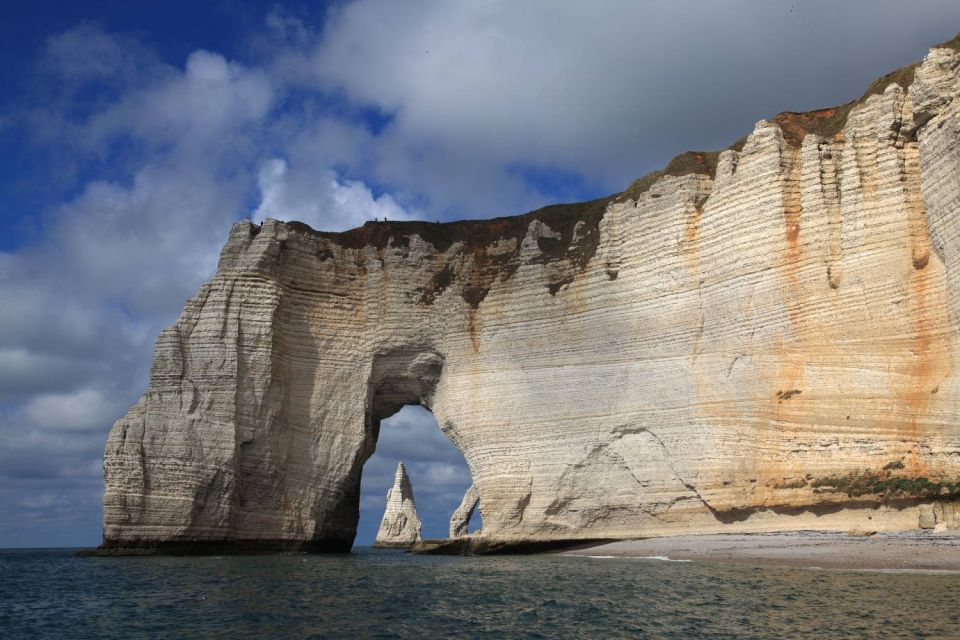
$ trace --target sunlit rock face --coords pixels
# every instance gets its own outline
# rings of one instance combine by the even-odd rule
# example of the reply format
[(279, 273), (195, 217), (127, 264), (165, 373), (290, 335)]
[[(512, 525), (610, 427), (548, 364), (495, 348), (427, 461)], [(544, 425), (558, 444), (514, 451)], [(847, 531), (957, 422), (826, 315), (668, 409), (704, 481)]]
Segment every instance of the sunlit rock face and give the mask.
[(470, 520), (479, 505), (479, 496), (472, 484), (466, 491), (459, 505), (452, 515), (449, 524), (449, 538), (454, 539), (467, 536)]
[(427, 406), (470, 465), (487, 540), (512, 541), (632, 537), (676, 533), (789, 529), (894, 529), (918, 527), (923, 505), (942, 514), (960, 489), (960, 379), (957, 374), (960, 283), (960, 58), (955, 40), (872, 86), (864, 97), (841, 108), (762, 120), (742, 142), (718, 154), (687, 153), (617, 196), (589, 203), (548, 208), (524, 216), (452, 223), (371, 223), (344, 233), (321, 233), (293, 221), (235, 225), (214, 276), (157, 342), (148, 392), (113, 429), (105, 453), (105, 547), (154, 549), (225, 548), (347, 550), (356, 534), (361, 467), (374, 450), (380, 422), (407, 403)]
[(403, 548), (410, 547), (421, 541), (421, 523), (417, 513), (412, 485), (404, 465), (401, 461), (396, 470), (394, 485), (388, 490), (385, 511), (373, 546), (383, 548)]

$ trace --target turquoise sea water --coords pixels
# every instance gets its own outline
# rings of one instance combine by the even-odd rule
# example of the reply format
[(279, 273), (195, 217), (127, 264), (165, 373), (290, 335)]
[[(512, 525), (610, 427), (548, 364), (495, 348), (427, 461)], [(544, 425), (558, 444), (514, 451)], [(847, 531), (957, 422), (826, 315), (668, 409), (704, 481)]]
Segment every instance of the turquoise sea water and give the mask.
[(294, 555), (290, 556), (159, 558), (78, 558), (68, 550), (0, 550), (0, 638), (443, 638), (960, 638), (960, 576), (833, 572), (626, 559), (599, 559), (551, 556), (456, 557), (410, 556), (401, 552), (359, 549), (351, 556)]

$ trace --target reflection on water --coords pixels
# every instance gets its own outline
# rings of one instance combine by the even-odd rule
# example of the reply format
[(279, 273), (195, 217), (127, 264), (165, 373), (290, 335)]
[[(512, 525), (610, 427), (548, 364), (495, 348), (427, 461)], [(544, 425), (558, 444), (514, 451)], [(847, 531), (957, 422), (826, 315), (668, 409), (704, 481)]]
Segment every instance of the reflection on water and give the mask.
[(845, 572), (744, 567), (645, 560), (543, 556), (483, 557), (415, 557), (400, 552), (360, 550), (350, 556), (281, 556), (177, 558), (78, 558), (65, 551), (0, 551), (0, 638), (228, 637), (405, 638), (459, 637), (479, 638), (960, 638), (960, 576)]

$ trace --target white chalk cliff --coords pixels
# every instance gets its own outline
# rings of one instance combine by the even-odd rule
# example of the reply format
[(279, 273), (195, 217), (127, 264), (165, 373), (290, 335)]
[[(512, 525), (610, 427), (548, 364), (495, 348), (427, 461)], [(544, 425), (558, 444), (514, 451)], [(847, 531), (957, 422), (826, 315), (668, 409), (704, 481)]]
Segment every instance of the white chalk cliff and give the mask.
[(523, 216), (442, 224), (377, 222), (343, 233), (319, 232), (295, 221), (235, 224), (222, 252), (218, 271), (157, 341), (149, 389), (112, 430), (105, 452), (104, 549), (173, 552), (280, 549), (349, 550), (356, 532), (361, 468), (374, 449), (381, 421), (409, 403), (426, 406), (469, 464), (483, 519), (482, 538), (500, 543), (779, 529), (903, 529), (929, 525), (933, 513), (953, 513), (960, 483), (960, 47), (957, 40), (932, 49), (924, 61), (877, 81), (862, 98), (841, 107), (760, 121), (745, 139), (721, 153), (687, 153), (613, 197), (588, 203), (550, 207)]
[(400, 462), (395, 473), (395, 482), (387, 494), (385, 511), (376, 537), (374, 547), (410, 547), (421, 541), (421, 523), (417, 514), (412, 485), (403, 462)]

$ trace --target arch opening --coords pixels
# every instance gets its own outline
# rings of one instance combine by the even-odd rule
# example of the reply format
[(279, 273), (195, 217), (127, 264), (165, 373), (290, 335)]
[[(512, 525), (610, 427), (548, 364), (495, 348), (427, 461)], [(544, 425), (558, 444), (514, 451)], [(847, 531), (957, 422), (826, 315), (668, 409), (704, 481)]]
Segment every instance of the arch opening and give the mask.
[[(369, 546), (373, 544), (385, 510), (387, 494), (394, 482), (398, 463), (403, 462), (411, 482), (423, 539), (448, 537), (450, 520), (472, 483), (471, 471), (462, 453), (441, 429), (430, 408), (443, 370), (444, 357), (432, 349), (418, 345), (377, 353), (372, 364), (367, 394), (364, 447), (360, 454), (357, 530), (354, 546)], [(479, 530), (482, 523), (479, 509), (475, 509), (469, 529), (471, 533)]]
[[(393, 484), (398, 463), (403, 462), (411, 482), (423, 538), (447, 538), (450, 519), (472, 482), (470, 470), (462, 454), (440, 429), (432, 413), (420, 405), (406, 405), (395, 414), (382, 422), (375, 451), (364, 465), (361, 474), (359, 521), (354, 546), (372, 546), (385, 511), (387, 493)], [(475, 509), (468, 530), (474, 534), (482, 525), (479, 509)]]

